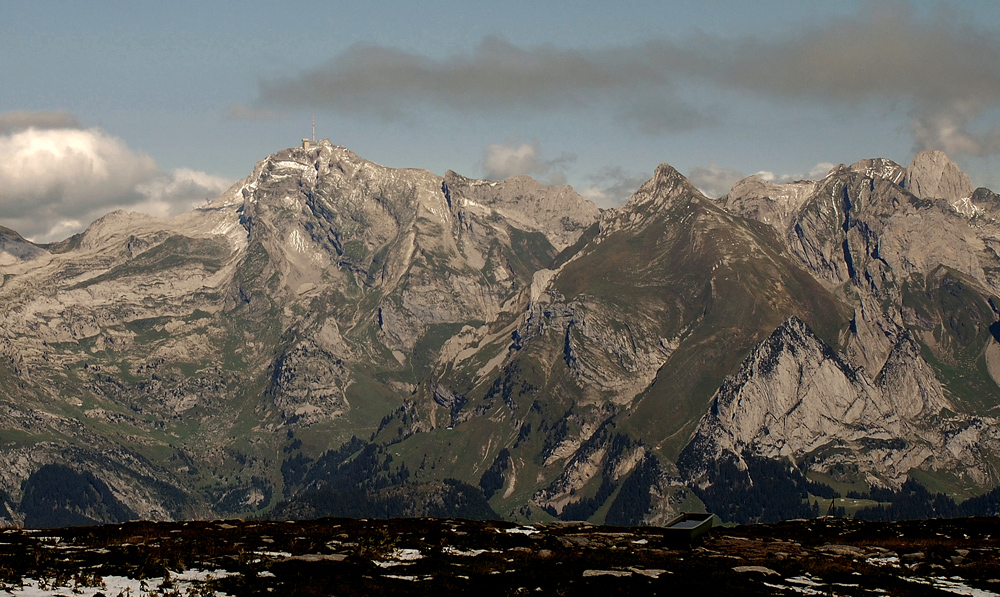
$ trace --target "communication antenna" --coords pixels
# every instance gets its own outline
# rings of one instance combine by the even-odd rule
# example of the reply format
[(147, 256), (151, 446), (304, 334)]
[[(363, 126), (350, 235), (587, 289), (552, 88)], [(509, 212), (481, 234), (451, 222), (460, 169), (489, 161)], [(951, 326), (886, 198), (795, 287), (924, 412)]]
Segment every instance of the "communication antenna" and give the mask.
[(315, 114), (313, 114), (312, 117), (312, 143), (315, 144)]

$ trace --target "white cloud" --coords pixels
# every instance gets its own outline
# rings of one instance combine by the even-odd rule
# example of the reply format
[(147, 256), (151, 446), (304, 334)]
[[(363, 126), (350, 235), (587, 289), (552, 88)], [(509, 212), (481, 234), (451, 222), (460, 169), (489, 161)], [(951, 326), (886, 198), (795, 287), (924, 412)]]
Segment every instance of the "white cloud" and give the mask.
[(152, 157), (129, 148), (124, 141), (97, 129), (59, 128), (43, 129), (33, 127), (0, 136), (0, 223), (37, 242), (57, 240), (79, 231), (92, 221), (114, 209), (128, 209), (164, 216), (190, 209), (192, 203), (221, 193), (229, 183), (221, 178), (190, 170), (179, 170), (169, 173), (163, 172)]
[[(735, 184), (745, 177), (740, 171), (719, 166), (713, 162), (706, 166), (697, 166), (691, 169), (688, 179), (703, 193), (709, 197), (718, 198), (728, 193)], [(780, 174), (764, 170), (752, 174), (766, 182), (782, 184), (799, 180), (817, 180), (823, 178), (835, 165), (828, 162), (820, 162), (809, 169), (806, 173)]]
[(742, 173), (733, 169), (721, 167), (711, 162), (708, 166), (699, 166), (692, 168), (688, 177), (691, 182), (704, 194), (709, 197), (716, 198), (728, 193), (734, 184), (744, 177)]
[(820, 162), (811, 168), (804, 178), (808, 180), (817, 180), (822, 178), (828, 174), (835, 166), (833, 163), (827, 162)]
[(149, 182), (138, 185), (136, 188), (146, 199), (131, 209), (163, 217), (174, 215), (188, 211), (202, 204), (207, 200), (216, 198), (231, 185), (233, 181), (199, 171), (183, 168), (161, 176)]
[(534, 177), (544, 184), (555, 185), (565, 185), (566, 178), (562, 169), (566, 164), (575, 160), (575, 155), (565, 154), (553, 159), (543, 159), (537, 142), (523, 143), (514, 140), (506, 143), (490, 144), (484, 151), (482, 166), (486, 178), (492, 180), (502, 180), (514, 175), (524, 175)]

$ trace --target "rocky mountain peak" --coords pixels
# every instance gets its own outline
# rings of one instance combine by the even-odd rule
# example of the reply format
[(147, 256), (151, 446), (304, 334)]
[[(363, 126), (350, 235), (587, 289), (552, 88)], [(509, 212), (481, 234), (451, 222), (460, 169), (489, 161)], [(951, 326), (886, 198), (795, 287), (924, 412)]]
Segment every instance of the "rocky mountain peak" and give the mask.
[(968, 198), (974, 193), (974, 188), (968, 176), (940, 150), (919, 152), (914, 158), (911, 164), (906, 170), (902, 186), (918, 197), (926, 199), (933, 199), (942, 198), (952, 202)]
[(526, 231), (541, 232), (558, 251), (573, 244), (584, 230), (593, 224), (600, 215), (600, 209), (596, 205), (580, 196), (571, 186), (556, 187), (544, 185), (527, 176), (516, 176), (497, 182), (467, 178), (449, 170), (445, 176), (442, 187), (451, 210), (456, 214), (467, 212), (477, 212), (485, 216), (498, 215)]
[(705, 196), (679, 172), (667, 163), (661, 163), (656, 169), (652, 178), (646, 182), (636, 191), (623, 208), (623, 212), (635, 211), (647, 205), (654, 204), (661, 207), (670, 205), (677, 199), (692, 195), (699, 197)]
[(870, 178), (879, 178), (887, 180), (896, 184), (900, 184), (903, 180), (906, 174), (907, 169), (891, 160), (883, 158), (871, 158), (857, 161), (848, 167), (849, 171), (860, 173)]
[(38, 256), (44, 254), (45, 250), (24, 239), (20, 234), (8, 228), (0, 226), (0, 265), (10, 265), (22, 261), (33, 259)]
[(718, 200), (729, 212), (770, 224), (779, 229), (785, 229), (806, 200), (816, 193), (817, 183), (812, 181), (800, 181), (783, 184), (779, 184), (765, 181), (758, 176), (754, 175), (745, 178), (736, 183), (728, 194)]
[(640, 230), (674, 207), (685, 204), (689, 200), (700, 198), (710, 202), (704, 195), (679, 172), (668, 164), (662, 163), (656, 169), (652, 178), (645, 182), (620, 209), (607, 210), (600, 215), (600, 239), (621, 230)]
[(640, 187), (640, 191), (651, 185), (660, 193), (664, 193), (671, 195), (681, 192), (693, 191), (697, 192), (697, 189), (678, 171), (667, 163), (661, 163), (656, 169), (652, 179)]

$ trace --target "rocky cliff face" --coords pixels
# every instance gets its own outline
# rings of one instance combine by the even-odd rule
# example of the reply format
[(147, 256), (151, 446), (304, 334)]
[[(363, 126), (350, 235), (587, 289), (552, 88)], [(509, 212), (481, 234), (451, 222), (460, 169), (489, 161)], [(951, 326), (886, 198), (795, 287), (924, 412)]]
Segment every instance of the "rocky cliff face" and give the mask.
[[(835, 478), (848, 468), (872, 485), (898, 487), (914, 469), (949, 471), (975, 484), (991, 484), (997, 471), (977, 457), (977, 450), (996, 451), (1000, 434), (980, 431), (995, 426), (996, 420), (955, 415), (955, 406), (946, 399), (932, 370), (920, 356), (916, 342), (906, 333), (900, 338), (873, 382), (817, 337), (799, 319), (789, 319), (752, 352), (736, 374), (726, 380), (713, 399), (711, 407), (680, 460), (690, 478), (704, 480), (707, 465), (729, 454), (741, 461), (744, 454), (771, 459), (783, 459)], [(968, 434), (977, 438), (970, 444)]]
[(929, 199), (940, 198), (952, 202), (970, 199), (974, 189), (968, 176), (964, 173), (941, 151), (925, 151), (917, 154), (911, 164), (906, 170), (905, 176), (902, 182), (902, 186), (916, 196)]
[(752, 179), (741, 181), (721, 202), (730, 210), (771, 225), (802, 267), (854, 308), (854, 316), (843, 339), (842, 353), (824, 344), (798, 322), (788, 321), (745, 360), (739, 372), (721, 387), (681, 460), (692, 478), (704, 479), (710, 462), (727, 454), (741, 462), (743, 454), (783, 459), (826, 479), (897, 488), (915, 470), (940, 478), (958, 476), (969, 486), (992, 486), (999, 477), (991, 458), (983, 456), (996, 450), (996, 438), (990, 431), (1000, 395), (990, 363), (998, 345), (995, 338), (997, 243), (996, 204), (987, 190), (973, 192), (966, 176), (940, 152), (924, 152), (906, 169), (886, 160), (866, 160), (834, 169), (821, 181), (772, 186)]
[[(1000, 404), (1000, 349), (997, 341), (1000, 201), (986, 188), (969, 192), (953, 164), (935, 154), (920, 154), (909, 169), (880, 158), (834, 168), (824, 179), (777, 185), (747, 178), (717, 202), (704, 197), (675, 169), (663, 164), (622, 208), (602, 212), (568, 187), (552, 188), (522, 177), (496, 182), (379, 166), (327, 141), (309, 149), (287, 149), (270, 156), (217, 200), (169, 221), (116, 211), (61, 244), (37, 246), (0, 229), (0, 496), (12, 520), (94, 520), (119, 514), (153, 519), (266, 512), (281, 500), (288, 512), (306, 503), (327, 513), (385, 510), (403, 503), (411, 511), (437, 511), (450, 495), (481, 491), (494, 510), (510, 518), (600, 519), (619, 524), (661, 521), (715, 481), (713, 463), (728, 461), (754, 472), (770, 461), (841, 488), (896, 487), (916, 472), (964, 497), (997, 484), (995, 410)], [(29, 489), (49, 486), (53, 471), (101, 483), (100, 503), (44, 502), (57, 511), (37, 512), (23, 503)]]
[[(442, 178), (423, 171), (386, 169), (326, 142), (310, 150), (287, 149), (260, 162), (249, 177), (206, 206), (169, 221), (117, 211), (94, 223), (86, 232), (49, 252), (5, 231), (0, 323), (7, 432), (50, 436), (50, 442), (29, 442), (4, 452), (3, 488), (18, 500), (21, 486), (41, 463), (58, 461), (106, 478), (115, 493), (133, 498), (137, 516), (155, 518), (261, 508), (281, 493), (268, 452), (298, 432), (333, 436), (316, 442), (320, 452), (357, 433), (372, 433), (382, 417), (409, 402), (435, 366), (442, 344), (461, 328), (468, 343), (489, 335), (492, 324), (523, 309), (533, 274), (597, 219), (597, 209), (567, 188), (549, 190), (522, 180), (497, 183), (468, 181), (450, 190)], [(551, 231), (534, 195), (558, 198), (559, 226)], [(490, 186), (495, 196), (479, 204), (465, 197), (476, 186)], [(136, 491), (144, 479), (156, 479), (158, 484)]]

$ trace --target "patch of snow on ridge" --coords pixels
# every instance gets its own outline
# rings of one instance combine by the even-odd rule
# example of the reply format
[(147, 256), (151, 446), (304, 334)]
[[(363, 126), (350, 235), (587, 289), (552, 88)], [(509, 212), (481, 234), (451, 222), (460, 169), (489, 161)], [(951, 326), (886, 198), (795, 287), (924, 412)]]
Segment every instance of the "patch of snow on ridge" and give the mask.
[(971, 197), (965, 197), (951, 204), (951, 207), (959, 214), (969, 218), (973, 218), (984, 213), (983, 209), (971, 202)]
[(308, 166), (299, 162), (282, 160), (273, 163), (274, 168), (288, 168), (301, 170), (305, 170)]
[[(171, 574), (168, 580), (162, 577), (142, 579), (134, 579), (122, 576), (112, 576), (96, 577), (93, 582), (78, 584), (72, 581), (68, 584), (60, 584), (54, 579), (39, 578), (41, 579), (28, 578), (22, 579), (21, 586), (9, 586), (0, 591), (0, 596), (7, 595), (17, 597), (54, 597), (70, 594), (85, 597), (93, 597), (97, 595), (131, 595), (135, 597), (165, 594), (169, 591), (176, 591), (176, 594), (187, 595), (201, 594), (202, 584), (214, 580), (238, 574), (221, 569), (212, 571), (192, 569)], [(213, 592), (214, 595), (226, 597), (227, 593)]]
[(951, 578), (941, 577), (920, 578), (910, 577), (903, 577), (912, 582), (924, 585), (928, 585), (939, 590), (950, 593), (975, 597), (998, 597), (997, 593), (987, 590), (971, 587), (963, 582), (965, 579), (956, 576)]
[(290, 233), (288, 238), (290, 246), (296, 251), (300, 253), (306, 252), (305, 242), (301, 233), (297, 229), (293, 229)]

